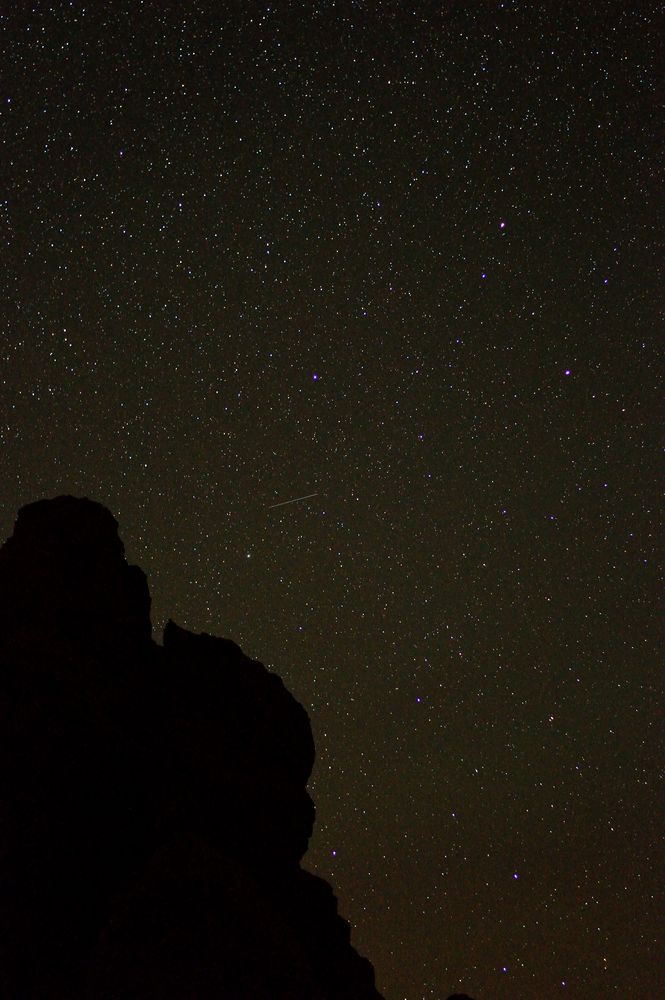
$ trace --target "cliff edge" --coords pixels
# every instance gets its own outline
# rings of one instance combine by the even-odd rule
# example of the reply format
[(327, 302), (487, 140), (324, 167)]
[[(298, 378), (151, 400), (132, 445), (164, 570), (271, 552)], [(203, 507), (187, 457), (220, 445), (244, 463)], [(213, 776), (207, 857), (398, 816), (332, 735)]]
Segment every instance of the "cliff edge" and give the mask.
[(300, 867), (314, 823), (314, 807), (305, 787), (315, 759), (309, 717), (277, 677), (227, 639), (193, 634), (169, 622), (162, 647), (151, 639), (150, 600), (145, 574), (126, 562), (116, 521), (105, 507), (86, 499), (61, 497), (30, 504), (20, 510), (13, 534), (0, 551), (0, 996), (33, 1000), (379, 1000), (371, 964), (355, 952), (330, 885)]

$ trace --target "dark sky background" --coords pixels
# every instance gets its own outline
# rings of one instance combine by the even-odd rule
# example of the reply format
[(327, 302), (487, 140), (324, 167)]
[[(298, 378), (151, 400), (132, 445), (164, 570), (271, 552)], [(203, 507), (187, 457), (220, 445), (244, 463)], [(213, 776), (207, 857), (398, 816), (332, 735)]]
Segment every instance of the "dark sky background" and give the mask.
[[(656, 77), (663, 27), (661, 4), (477, 2), (81, 2), (7, 4), (2, 15), (0, 449), (2, 537), (23, 503), (68, 491), (107, 503), (118, 519), (129, 557), (149, 574), (157, 638), (165, 620), (231, 637), (281, 675), (310, 713), (319, 752), (311, 789), (319, 818), (305, 866), (329, 879), (388, 1000), (437, 1000), (460, 988), (481, 1000), (665, 996), (664, 705), (656, 580), (658, 344), (663, 308), (662, 121)], [(271, 509), (271, 504), (314, 493), (314, 498)]]

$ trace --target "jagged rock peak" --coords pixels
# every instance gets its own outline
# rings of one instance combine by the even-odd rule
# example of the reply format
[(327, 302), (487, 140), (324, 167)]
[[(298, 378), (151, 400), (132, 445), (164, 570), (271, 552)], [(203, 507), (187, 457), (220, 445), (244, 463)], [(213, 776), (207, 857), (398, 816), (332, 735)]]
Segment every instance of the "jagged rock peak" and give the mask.
[(0, 550), (0, 883), (0, 996), (36, 1000), (288, 1000), (380, 1000), (370, 963), (355, 952), (331, 887), (300, 867), (314, 823), (314, 807), (306, 788), (315, 754), (308, 715), (279, 679), (229, 640), (193, 634), (169, 622), (161, 648), (150, 639), (149, 596), (144, 573), (126, 562), (115, 519), (104, 507), (90, 500), (60, 497), (22, 508), (13, 535)]
[(37, 631), (50, 637), (55, 635), (79, 644), (118, 647), (144, 644), (151, 637), (150, 600), (145, 574), (138, 568), (127, 564), (116, 520), (105, 506), (89, 499), (62, 496), (35, 502), (21, 508), (11, 537), (0, 550), (0, 640), (24, 642)]

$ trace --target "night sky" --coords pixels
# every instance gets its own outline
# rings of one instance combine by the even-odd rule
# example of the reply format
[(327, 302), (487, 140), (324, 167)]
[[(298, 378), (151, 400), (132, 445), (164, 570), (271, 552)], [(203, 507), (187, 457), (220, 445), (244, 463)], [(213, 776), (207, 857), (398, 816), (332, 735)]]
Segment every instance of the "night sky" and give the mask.
[(149, 574), (156, 638), (168, 616), (189, 629), (226, 635), (278, 673), (311, 715), (319, 755), (311, 786), (319, 817), (305, 865), (332, 882), (358, 949), (372, 960), (387, 1000), (437, 1000), (461, 989), (480, 1000), (665, 996), (664, 712), (656, 566), (658, 354), (663, 308), (662, 122), (656, 76), (664, 27), (660, 3), (392, 2), (67, 2), (6, 4), (2, 17), (0, 438), (1, 534), (9, 535), (19, 505), (65, 492), (101, 500), (116, 514), (128, 556)]

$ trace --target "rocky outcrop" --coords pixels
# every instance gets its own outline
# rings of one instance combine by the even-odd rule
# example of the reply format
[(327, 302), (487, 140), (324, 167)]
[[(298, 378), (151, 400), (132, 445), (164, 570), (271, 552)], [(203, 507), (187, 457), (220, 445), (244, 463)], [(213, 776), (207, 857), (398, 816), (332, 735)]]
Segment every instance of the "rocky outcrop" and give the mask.
[(314, 823), (314, 809), (306, 787), (315, 756), (309, 718), (278, 678), (228, 640), (190, 633), (169, 622), (162, 647), (151, 641), (150, 600), (144, 573), (127, 564), (113, 515), (93, 501), (62, 497), (22, 508), (13, 535), (0, 550), (0, 995), (28, 1000), (182, 1000), (186, 998), (250, 1000), (379, 1000), (371, 965), (354, 951), (330, 886), (300, 867)]

